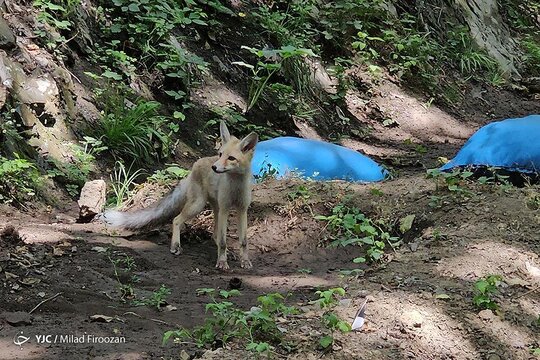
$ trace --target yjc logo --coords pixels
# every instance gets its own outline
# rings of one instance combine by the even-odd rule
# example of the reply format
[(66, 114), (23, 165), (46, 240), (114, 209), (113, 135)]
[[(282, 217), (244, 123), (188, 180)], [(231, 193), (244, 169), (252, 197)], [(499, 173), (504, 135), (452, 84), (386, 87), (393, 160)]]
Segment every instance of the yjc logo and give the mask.
[(30, 340), (30, 337), (24, 336), (24, 334), (22, 330), (21, 332), (15, 335), (13, 340), (14, 344), (20, 346), (21, 348), (23, 344)]

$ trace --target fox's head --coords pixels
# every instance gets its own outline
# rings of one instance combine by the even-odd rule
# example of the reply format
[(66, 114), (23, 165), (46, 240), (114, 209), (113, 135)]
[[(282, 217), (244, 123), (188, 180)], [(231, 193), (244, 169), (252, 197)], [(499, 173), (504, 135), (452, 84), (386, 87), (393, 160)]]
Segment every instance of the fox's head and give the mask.
[(258, 141), (258, 136), (254, 131), (242, 139), (240, 140), (235, 137), (230, 135), (229, 131), (224, 121), (221, 121), (220, 126), (220, 131), (222, 144), (219, 150), (219, 158), (212, 166), (212, 170), (217, 173), (224, 173), (228, 172), (235, 173), (244, 173), (247, 171), (251, 171), (251, 162), (253, 155), (254, 149)]

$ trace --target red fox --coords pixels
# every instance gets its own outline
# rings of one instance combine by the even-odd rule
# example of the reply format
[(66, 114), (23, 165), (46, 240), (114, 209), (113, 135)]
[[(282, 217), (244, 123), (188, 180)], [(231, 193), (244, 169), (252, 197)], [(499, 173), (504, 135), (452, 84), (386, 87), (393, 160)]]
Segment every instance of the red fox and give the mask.
[(174, 217), (170, 252), (177, 255), (182, 252), (180, 234), (184, 227), (186, 222), (200, 213), (205, 207), (208, 202), (213, 210), (215, 220), (213, 237), (218, 249), (218, 255), (216, 267), (224, 270), (229, 268), (227, 261), (227, 245), (226, 241), (228, 216), (231, 209), (236, 209), (238, 218), (238, 234), (240, 242), (240, 253), (241, 265), (244, 269), (252, 267), (248, 254), (248, 245), (246, 236), (247, 228), (247, 210), (251, 202), (252, 177), (251, 168), (251, 162), (255, 147), (258, 141), (258, 135), (253, 132), (240, 140), (230, 134), (223, 120), (220, 124), (220, 130), (222, 145), (217, 156), (202, 158), (195, 162), (188, 177), (182, 180), (172, 192), (152, 206), (138, 211), (130, 212), (123, 212), (112, 210), (105, 211), (101, 218), (109, 225), (132, 230), (151, 227), (168, 222)]

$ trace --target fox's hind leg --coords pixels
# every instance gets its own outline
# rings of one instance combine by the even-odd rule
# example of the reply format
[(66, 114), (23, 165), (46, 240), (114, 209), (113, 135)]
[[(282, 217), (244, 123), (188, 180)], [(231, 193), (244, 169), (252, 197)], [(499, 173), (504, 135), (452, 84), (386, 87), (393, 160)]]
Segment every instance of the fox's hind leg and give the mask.
[(206, 203), (203, 199), (199, 198), (189, 199), (186, 203), (180, 214), (174, 218), (173, 223), (173, 231), (170, 250), (173, 254), (177, 255), (181, 254), (182, 250), (180, 239), (180, 235), (183, 230), (185, 226), (185, 222), (188, 221), (199, 214), (205, 207)]

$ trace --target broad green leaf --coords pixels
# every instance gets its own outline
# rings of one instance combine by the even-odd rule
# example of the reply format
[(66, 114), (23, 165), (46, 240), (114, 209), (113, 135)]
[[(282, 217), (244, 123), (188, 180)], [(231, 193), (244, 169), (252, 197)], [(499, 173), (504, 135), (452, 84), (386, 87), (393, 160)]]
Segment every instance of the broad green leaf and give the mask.
[(332, 345), (333, 341), (334, 340), (332, 336), (323, 336), (319, 341), (320, 346), (324, 349), (325, 349)]
[(410, 214), (401, 219), (400, 218), (400, 223), (399, 228), (402, 234), (403, 234), (411, 229), (415, 218), (415, 216), (414, 214)]

